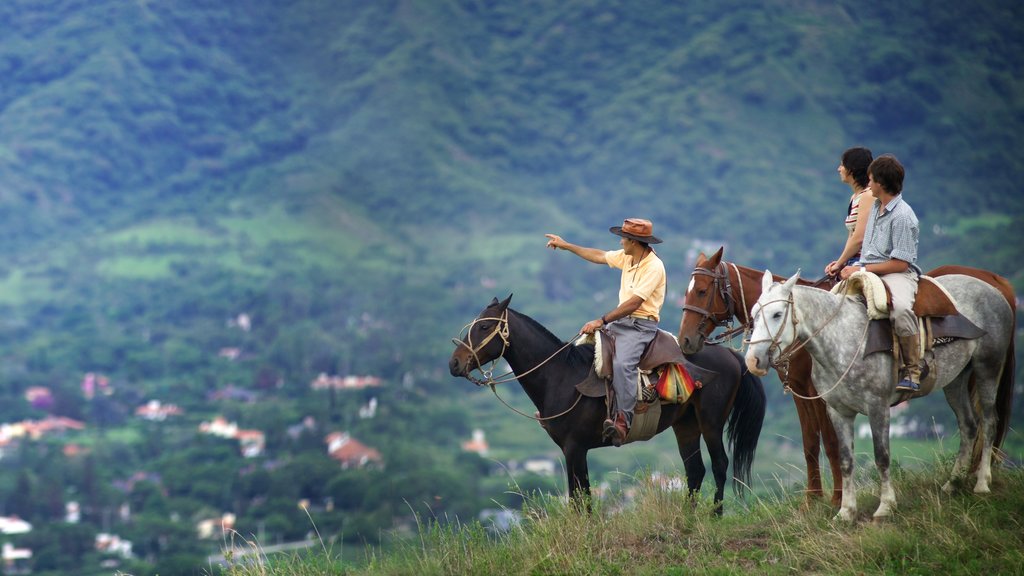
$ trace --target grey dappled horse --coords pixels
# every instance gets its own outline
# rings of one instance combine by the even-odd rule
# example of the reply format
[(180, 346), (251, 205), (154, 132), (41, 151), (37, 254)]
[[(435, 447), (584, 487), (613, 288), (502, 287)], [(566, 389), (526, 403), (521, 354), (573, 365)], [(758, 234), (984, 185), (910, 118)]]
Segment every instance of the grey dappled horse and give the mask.
[[(763, 292), (754, 308), (754, 325), (746, 360), (749, 369), (760, 376), (795, 340), (801, 341), (813, 358), (812, 378), (825, 401), (839, 440), (842, 476), (844, 488), (838, 518), (851, 521), (856, 517), (856, 489), (853, 483), (854, 455), (853, 449), (854, 419), (857, 414), (868, 415), (872, 434), (875, 460), (880, 476), (880, 504), (873, 517), (889, 517), (897, 502), (890, 480), (889, 406), (901, 396), (895, 390), (892, 353), (875, 353), (862, 358), (867, 319), (865, 307), (851, 299), (820, 290), (796, 285), (799, 272), (783, 283), (773, 283), (771, 274), (767, 270), (762, 280)], [(981, 431), (984, 440), (977, 471), (976, 493), (990, 492), (992, 447), (997, 423), (995, 408), (997, 389), (1011, 339), (1014, 320), (1011, 310), (1001, 293), (985, 282), (962, 274), (935, 278), (954, 298), (960, 313), (985, 332), (981, 338), (956, 340), (933, 348), (935, 356), (931, 366), (937, 377), (935, 386), (942, 389), (957, 418), (960, 436), (960, 446), (949, 481), (942, 488), (950, 493), (953, 480), (968, 474), (973, 445), (979, 432), (978, 417), (969, 399), (968, 380), (973, 371), (977, 384), (977, 395), (981, 408)]]

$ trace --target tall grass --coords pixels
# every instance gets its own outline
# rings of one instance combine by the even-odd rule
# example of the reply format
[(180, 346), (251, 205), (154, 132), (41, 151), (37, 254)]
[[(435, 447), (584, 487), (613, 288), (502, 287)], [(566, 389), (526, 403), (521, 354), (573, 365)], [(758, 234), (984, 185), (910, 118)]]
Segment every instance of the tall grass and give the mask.
[(940, 490), (949, 468), (948, 461), (922, 470), (894, 470), (899, 505), (892, 519), (875, 524), (870, 517), (878, 503), (877, 484), (864, 482), (858, 500), (859, 516), (854, 524), (833, 520), (834, 510), (825, 502), (806, 504), (800, 495), (750, 497), (746, 503), (729, 498), (725, 517), (714, 518), (710, 501), (691, 502), (682, 491), (667, 491), (641, 479), (635, 490), (616, 499), (596, 501), (591, 515), (550, 496), (529, 498), (523, 510), (524, 521), (507, 533), (494, 535), (480, 524), (428, 521), (419, 527), (418, 537), (404, 542), (386, 556), (372, 556), (364, 567), (332, 565), (315, 555), (304, 560), (294, 556), (256, 566), (234, 565), (226, 571), (231, 576), (349, 574), (353, 575), (516, 574), (866, 574), (1022, 574), (1024, 565), (1024, 470), (996, 470), (992, 494), (978, 495), (969, 492), (973, 482), (965, 482), (960, 491), (948, 496)]

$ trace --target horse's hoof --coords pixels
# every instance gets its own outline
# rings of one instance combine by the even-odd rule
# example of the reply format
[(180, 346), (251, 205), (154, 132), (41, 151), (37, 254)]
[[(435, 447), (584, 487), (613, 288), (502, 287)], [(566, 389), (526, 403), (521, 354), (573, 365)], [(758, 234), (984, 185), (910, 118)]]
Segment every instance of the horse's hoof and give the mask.
[(975, 494), (986, 494), (991, 493), (991, 490), (988, 485), (977, 485), (979, 486), (975, 486), (974, 491)]
[(833, 519), (851, 523), (855, 520), (856, 512), (848, 509), (840, 509), (840, 510)]
[(878, 525), (887, 523), (891, 519), (890, 515), (886, 514), (881, 516), (873, 516), (872, 523)]
[(954, 489), (951, 481), (947, 481), (942, 487), (941, 489), (943, 493), (948, 494), (946, 495), (952, 494)]

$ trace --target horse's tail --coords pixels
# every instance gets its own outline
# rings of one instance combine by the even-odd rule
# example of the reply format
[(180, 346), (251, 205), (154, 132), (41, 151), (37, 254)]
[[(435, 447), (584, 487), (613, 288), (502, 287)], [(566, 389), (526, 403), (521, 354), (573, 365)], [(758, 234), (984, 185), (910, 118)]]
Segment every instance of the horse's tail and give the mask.
[(751, 485), (751, 468), (762, 427), (766, 410), (766, 397), (762, 381), (743, 366), (740, 359), (742, 369), (741, 382), (734, 401), (728, 423), (727, 436), (733, 459), (733, 488), (736, 493), (743, 494), (744, 488)]

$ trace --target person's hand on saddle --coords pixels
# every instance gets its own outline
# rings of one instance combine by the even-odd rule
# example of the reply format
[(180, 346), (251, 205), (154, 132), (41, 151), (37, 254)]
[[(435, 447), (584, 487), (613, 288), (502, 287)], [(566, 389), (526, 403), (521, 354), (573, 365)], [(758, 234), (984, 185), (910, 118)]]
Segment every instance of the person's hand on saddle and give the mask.
[(839, 277), (841, 280), (845, 280), (849, 278), (852, 274), (863, 269), (859, 266), (844, 266), (839, 272)]

